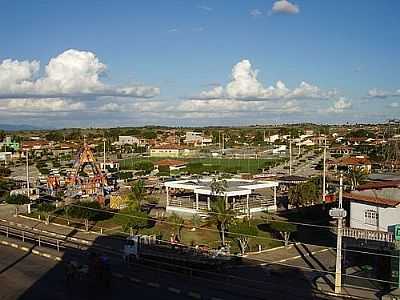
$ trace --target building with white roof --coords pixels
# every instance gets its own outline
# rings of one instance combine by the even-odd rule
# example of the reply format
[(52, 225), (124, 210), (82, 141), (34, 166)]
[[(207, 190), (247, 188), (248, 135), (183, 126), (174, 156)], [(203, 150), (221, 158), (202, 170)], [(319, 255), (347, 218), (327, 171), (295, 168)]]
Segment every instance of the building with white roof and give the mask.
[(237, 179), (226, 179), (227, 187), (224, 191), (217, 195), (215, 195), (211, 187), (212, 178), (204, 178), (202, 179), (191, 179), (165, 182), (164, 185), (166, 187), (167, 199), (166, 210), (170, 212), (194, 214), (202, 213), (205, 214), (211, 210), (211, 203), (216, 196), (225, 197), (226, 206), (228, 206), (239, 214), (251, 216), (252, 213), (266, 211), (274, 211), (277, 209), (276, 196), (276, 188), (278, 185), (278, 181), (261, 181)]

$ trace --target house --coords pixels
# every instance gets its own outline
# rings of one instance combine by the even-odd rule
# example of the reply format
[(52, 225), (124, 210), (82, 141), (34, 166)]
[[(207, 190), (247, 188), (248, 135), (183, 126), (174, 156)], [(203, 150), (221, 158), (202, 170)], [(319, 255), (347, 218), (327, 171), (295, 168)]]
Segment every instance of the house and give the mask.
[[(225, 206), (229, 207), (240, 215), (246, 216), (257, 212), (268, 211), (274, 211), (277, 209), (276, 198), (276, 189), (279, 183), (275, 181), (261, 181), (238, 179), (226, 179), (227, 188), (217, 196), (225, 198)], [(170, 181), (164, 183), (166, 190), (166, 212), (189, 214), (207, 214), (211, 209), (211, 203), (215, 197), (212, 187), (212, 178), (207, 178)]]
[(140, 140), (136, 137), (132, 136), (120, 136), (119, 135), (117, 144), (121, 146), (126, 145), (133, 145), (140, 144)]
[(155, 162), (154, 164), (154, 168), (160, 171), (165, 170), (166, 170), (170, 173), (168, 174), (173, 174), (175, 175), (180, 173), (186, 169), (186, 163), (185, 161), (169, 159), (163, 159), (165, 160), (160, 160)]
[(51, 148), (51, 144), (47, 141), (43, 140), (31, 140), (29, 141), (25, 141), (22, 143), (21, 150), (23, 151), (42, 150), (49, 149)]
[(202, 132), (197, 132), (189, 131), (191, 132), (186, 132), (184, 143), (189, 144), (196, 145), (194, 146), (200, 145), (202, 146), (213, 143), (212, 142), (212, 140), (213, 139), (204, 137)]
[(370, 174), (371, 173), (372, 163), (367, 156), (349, 156), (348, 157), (344, 157), (337, 159), (334, 163), (336, 169), (340, 168), (344, 168), (348, 171), (355, 169), (361, 170), (362, 171), (366, 174)]
[[(369, 277), (387, 281), (397, 282), (399, 265), (398, 260), (393, 261), (390, 256), (394, 255), (398, 256), (398, 251), (395, 250), (395, 230), (398, 231), (400, 222), (400, 180), (395, 181), (389, 181), (369, 182), (364, 185), (359, 186), (355, 191), (343, 194), (344, 206), (348, 213), (345, 226), (342, 231), (344, 248), (347, 249), (347, 259), (355, 261), (360, 259), (372, 267)], [(376, 259), (377, 255), (369, 255), (367, 257), (361, 252), (368, 252), (380, 255), (378, 260)], [(367, 263), (365, 259), (369, 260)]]
[(349, 146), (335, 146), (337, 147), (333, 147), (329, 148), (329, 151), (331, 155), (349, 155), (353, 153), (353, 148)]
[(275, 143), (275, 141), (279, 140), (280, 136), (279, 134), (275, 134), (264, 138), (264, 142), (273, 143)]
[(190, 148), (183, 146), (171, 144), (167, 144), (165, 145), (161, 145), (155, 146), (150, 149), (150, 156), (155, 157), (188, 157), (193, 156), (198, 153), (198, 150), (191, 148)]
[(388, 232), (390, 231), (390, 227), (400, 223), (400, 180), (393, 181), (389, 181), (369, 182), (363, 185), (360, 185), (356, 190), (346, 194), (344, 194), (344, 198), (350, 203), (350, 207), (349, 226), (352, 228)]
[(273, 148), (275, 149), (272, 149), (272, 154), (277, 155), (286, 153), (287, 149), (287, 146), (285, 145), (278, 145)]
[(12, 160), (12, 152), (0, 152), (0, 163), (3, 164), (3, 163), (6, 164)]

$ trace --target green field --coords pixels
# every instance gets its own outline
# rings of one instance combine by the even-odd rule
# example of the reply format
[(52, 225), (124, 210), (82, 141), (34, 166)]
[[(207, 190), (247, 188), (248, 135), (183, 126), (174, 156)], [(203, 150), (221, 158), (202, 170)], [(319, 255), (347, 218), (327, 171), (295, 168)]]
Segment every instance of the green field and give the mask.
[[(187, 162), (187, 172), (194, 174), (198, 174), (206, 172), (210, 173), (218, 171), (228, 173), (256, 173), (263, 168), (267, 168), (283, 161), (282, 159), (240, 159), (200, 158), (189, 159), (187, 158), (179, 159)], [(153, 162), (164, 158), (148, 157), (150, 158), (131, 158), (120, 161), (121, 170), (129, 170), (136, 169), (143, 164), (144, 161)]]

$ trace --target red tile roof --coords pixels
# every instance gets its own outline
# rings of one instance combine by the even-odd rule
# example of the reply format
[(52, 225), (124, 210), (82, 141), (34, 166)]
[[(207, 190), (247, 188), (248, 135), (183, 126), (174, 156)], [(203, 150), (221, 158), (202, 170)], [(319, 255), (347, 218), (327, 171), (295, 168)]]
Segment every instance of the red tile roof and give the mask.
[(340, 158), (335, 162), (339, 165), (371, 165), (371, 161), (366, 157), (342, 157), (344, 158)]
[(384, 198), (373, 196), (369, 196), (358, 193), (350, 192), (352, 193), (346, 193), (342, 196), (345, 200), (362, 202), (366, 202), (366, 203), (378, 205), (385, 206), (395, 207), (400, 204), (400, 200), (396, 200)]
[(391, 188), (400, 188), (400, 180), (389, 180), (387, 181), (374, 181), (368, 182), (364, 184), (358, 186), (357, 189), (358, 190), (374, 189)]

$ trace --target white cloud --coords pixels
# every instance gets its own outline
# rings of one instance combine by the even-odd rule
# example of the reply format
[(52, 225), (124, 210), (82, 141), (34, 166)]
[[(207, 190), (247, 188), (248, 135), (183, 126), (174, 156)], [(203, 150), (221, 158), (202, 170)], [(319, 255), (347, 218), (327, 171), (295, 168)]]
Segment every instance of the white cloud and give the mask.
[(338, 113), (344, 112), (344, 111), (349, 109), (352, 107), (352, 103), (345, 98), (343, 96), (336, 101), (334, 103), (332, 107), (328, 108), (327, 112)]
[(201, 92), (198, 97), (192, 97), (198, 99), (229, 99), (261, 101), (265, 100), (282, 99), (327, 99), (335, 95), (336, 91), (330, 91), (324, 92), (318, 87), (303, 81), (299, 86), (292, 90), (286, 87), (283, 81), (278, 80), (274, 86), (264, 87), (262, 83), (257, 79), (258, 70), (254, 70), (249, 60), (244, 59), (235, 65), (232, 70), (232, 79), (225, 87), (221, 86), (217, 86), (210, 90)]
[(396, 108), (400, 107), (400, 104), (398, 102), (394, 102), (389, 105), (391, 108)]
[(400, 89), (396, 90), (398, 91), (391, 92), (383, 90), (377, 89), (378, 88), (374, 88), (368, 91), (368, 97), (375, 98), (386, 98), (400, 96)]
[(211, 12), (213, 9), (214, 8), (204, 5), (198, 5), (197, 8), (207, 12)]
[(167, 31), (170, 33), (174, 33), (180, 31), (176, 28), (172, 28)]
[(256, 8), (257, 9), (254, 9), (250, 10), (249, 14), (253, 17), (258, 17), (262, 15), (263, 14), (261, 10)]
[(99, 111), (106, 112), (119, 112), (123, 113), (138, 112), (159, 112), (160, 114), (160, 110), (164, 110), (165, 108), (166, 107), (162, 108), (162, 103), (159, 101), (148, 101), (144, 102), (126, 103), (122, 102), (118, 103), (119, 102), (110, 102), (103, 105), (98, 108)]
[(100, 79), (106, 69), (106, 65), (99, 61), (94, 53), (87, 51), (82, 51), (70, 49), (51, 59), (45, 68), (44, 76), (37, 78), (36, 76), (40, 68), (40, 63), (36, 61), (20, 61), (7, 59), (1, 62), (0, 67), (0, 97), (5, 98), (28, 98), (32, 97), (49, 98), (64, 96), (89, 95), (106, 95), (128, 97), (137, 97), (142, 98), (153, 97), (159, 94), (159, 88), (155, 87), (140, 85), (133, 85), (122, 87), (115, 87), (104, 84)]
[(64, 111), (62, 112), (75, 111), (80, 111), (86, 108), (85, 104), (81, 102), (75, 102), (75, 101), (58, 98), (54, 98), (32, 99), (29, 98), (25, 99), (14, 99), (2, 100), (0, 103), (0, 111), (18, 112), (22, 111), (33, 112), (57, 112)]
[(286, 0), (278, 0), (273, 3), (272, 12), (275, 13), (294, 14), (296, 14), (300, 12), (299, 6), (292, 3)]

